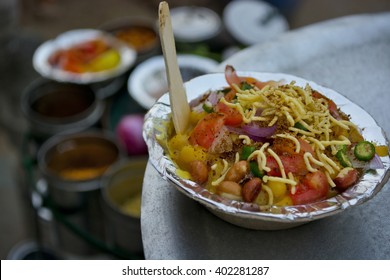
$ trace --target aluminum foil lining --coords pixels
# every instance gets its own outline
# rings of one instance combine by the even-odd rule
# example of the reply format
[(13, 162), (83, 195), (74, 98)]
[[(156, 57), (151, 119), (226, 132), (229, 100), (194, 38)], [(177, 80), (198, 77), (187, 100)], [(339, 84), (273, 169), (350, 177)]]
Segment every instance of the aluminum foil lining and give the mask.
[[(390, 156), (380, 157), (384, 168), (367, 170), (357, 184), (338, 195), (329, 199), (304, 205), (283, 207), (273, 206), (267, 209), (262, 208), (256, 204), (230, 200), (209, 192), (209, 191), (193, 181), (181, 178), (176, 173), (177, 167), (164, 151), (164, 142), (169, 134), (169, 124), (171, 116), (171, 111), (168, 94), (164, 94), (155, 104), (146, 115), (144, 125), (143, 136), (148, 146), (149, 152), (149, 160), (156, 170), (161, 174), (163, 179), (168, 181), (184, 194), (205, 206), (218, 216), (236, 225), (255, 229), (276, 229), (292, 227), (304, 223), (336, 214), (346, 209), (366, 202), (378, 193), (390, 178)], [(379, 145), (389, 145), (385, 132), (380, 128), (372, 117), (363, 109), (335, 91), (304, 79), (290, 75), (279, 73), (238, 72), (238, 76), (250, 76), (262, 81), (271, 80), (290, 82), (295, 81), (297, 85), (303, 87), (307, 84), (331, 99), (339, 106), (341, 110), (351, 116), (351, 121), (361, 128), (364, 138)], [(209, 74), (195, 78), (185, 84), (188, 100), (192, 100), (202, 95), (209, 90), (216, 90), (228, 86), (223, 73)], [(271, 228), (266, 223), (272, 224)]]

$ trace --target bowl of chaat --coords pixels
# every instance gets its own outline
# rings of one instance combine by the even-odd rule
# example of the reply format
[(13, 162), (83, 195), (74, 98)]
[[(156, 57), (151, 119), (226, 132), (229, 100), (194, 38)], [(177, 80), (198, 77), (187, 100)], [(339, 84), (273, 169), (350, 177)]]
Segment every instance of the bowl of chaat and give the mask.
[(135, 63), (137, 54), (135, 50), (112, 35), (104, 31), (93, 29), (77, 29), (65, 32), (52, 39), (41, 44), (36, 50), (33, 57), (33, 65), (35, 70), (44, 77), (61, 82), (67, 82), (81, 84), (92, 84), (109, 81), (123, 74), (131, 68)]
[(388, 180), (390, 165), (388, 140), (384, 132), (366, 111), (335, 91), (299, 77), (281, 73), (237, 72), (228, 64), (224, 73), (209, 74), (195, 78), (185, 84), (186, 94), (191, 107), (186, 132), (176, 134), (171, 117), (171, 110), (168, 93), (161, 97), (146, 115), (144, 126), (144, 138), (148, 146), (150, 162), (163, 177), (184, 194), (205, 206), (215, 215), (233, 224), (250, 229), (266, 230), (285, 229), (330, 216), (367, 201), (379, 192)]

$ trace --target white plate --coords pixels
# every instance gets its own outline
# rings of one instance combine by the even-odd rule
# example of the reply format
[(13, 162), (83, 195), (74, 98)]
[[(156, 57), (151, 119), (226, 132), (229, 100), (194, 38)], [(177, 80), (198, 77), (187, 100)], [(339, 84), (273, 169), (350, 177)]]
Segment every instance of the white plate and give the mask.
[(275, 37), (289, 28), (287, 21), (277, 10), (276, 8), (265, 2), (257, 0), (241, 0), (239, 1), (233, 1), (226, 6), (223, 13), (223, 20), (227, 29), (236, 40), (245, 45), (252, 45), (266, 41)]
[[(54, 39), (47, 41), (38, 47), (33, 56), (33, 65), (36, 71), (44, 77), (61, 82), (71, 82), (81, 84), (88, 84), (105, 81), (118, 76), (127, 71), (134, 63), (136, 58), (136, 51), (111, 35), (102, 31), (91, 29), (79, 29), (65, 32)], [(75, 73), (53, 67), (49, 62), (49, 57), (55, 52), (60, 49), (65, 49), (77, 44), (90, 40), (100, 38), (104, 40), (117, 50), (120, 54), (120, 62), (117, 67), (104, 71), (97, 72)]]
[[(281, 207), (273, 206), (270, 211), (263, 211), (253, 204), (229, 200), (212, 193), (195, 182), (181, 178), (176, 173), (177, 168), (174, 162), (167, 156), (161, 143), (168, 134), (166, 122), (171, 120), (171, 110), (168, 94), (166, 94), (161, 97), (147, 114), (145, 118), (144, 129), (144, 138), (148, 146), (149, 154), (149, 160), (163, 178), (168, 181), (184, 194), (205, 206), (217, 216), (233, 224), (246, 228), (266, 230), (284, 229), (294, 227), (315, 220), (334, 215), (349, 208), (360, 204), (370, 199), (378, 193), (389, 179), (390, 173), (390, 156), (382, 157), (383, 169), (368, 170), (357, 183), (344, 192), (329, 199), (304, 205)], [(277, 81), (282, 80), (288, 83), (294, 80), (298, 86), (304, 87), (307, 83), (314, 89), (322, 93), (333, 100), (343, 112), (351, 116), (351, 121), (363, 129), (363, 137), (380, 145), (390, 145), (383, 130), (366, 111), (335, 91), (312, 82), (295, 76), (279, 73), (238, 72), (238, 76), (246, 76), (253, 77), (261, 81), (273, 80)], [(188, 100), (192, 100), (202, 95), (209, 90), (216, 90), (228, 86), (223, 73), (216, 73), (202, 76), (194, 79), (185, 84)], [(272, 209), (278, 210), (273, 213)]]
[[(128, 91), (133, 98), (142, 106), (147, 109), (151, 108), (158, 98), (168, 91), (168, 87), (164, 60), (163, 56), (155, 56), (138, 65), (131, 74), (128, 80)], [(181, 70), (182, 77), (184, 82), (201, 75), (212, 73), (219, 63), (211, 59), (194, 55), (178, 55), (178, 63)]]
[(171, 9), (171, 14), (172, 26), (175, 38), (177, 41), (186, 42), (198, 42), (207, 40), (212, 38), (216, 36), (221, 31), (222, 27), (222, 22), (218, 14), (212, 10), (206, 7), (186, 6)]

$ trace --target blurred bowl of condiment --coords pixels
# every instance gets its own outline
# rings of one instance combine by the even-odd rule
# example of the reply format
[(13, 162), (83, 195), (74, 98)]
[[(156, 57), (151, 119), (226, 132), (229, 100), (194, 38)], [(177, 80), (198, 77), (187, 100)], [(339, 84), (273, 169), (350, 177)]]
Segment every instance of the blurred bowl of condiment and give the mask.
[(177, 42), (193, 43), (197, 43), (206, 41), (211, 39), (217, 36), (222, 30), (222, 22), (218, 14), (211, 9), (205, 7), (193, 6), (179, 6), (171, 9), (171, 14), (172, 26), (175, 38)]
[[(158, 98), (168, 91), (168, 82), (167, 82), (165, 65), (163, 56), (159, 55), (148, 59), (137, 66), (135, 68), (129, 77), (128, 82), (128, 92), (140, 105), (146, 109), (151, 108)], [(183, 81), (185, 82), (191, 80), (192, 78), (213, 72), (218, 64), (215, 60), (201, 56), (186, 54), (179, 54), (177, 57), (179, 66)]]
[[(224, 8), (223, 15), (223, 19), (224, 25), (229, 33), (233, 36), (236, 41), (244, 46), (248, 46), (268, 41), (273, 39), (289, 29), (288, 21), (280, 12), (277, 8), (265, 1), (253, 0), (242, 0), (240, 1), (232, 1)], [(289, 1), (276, 1), (285, 4)], [(237, 20), (238, 17), (241, 20)]]
[(36, 71), (44, 77), (63, 82), (70, 82), (82, 84), (90, 84), (104, 82), (117, 77), (126, 72), (135, 63), (136, 57), (136, 51), (128, 45), (119, 40), (114, 36), (104, 31), (92, 29), (78, 29), (65, 32), (53, 39), (45, 42), (38, 47), (35, 52), (33, 58), (33, 65)]
[(157, 27), (157, 22), (151, 19), (144, 17), (124, 17), (122, 18), (114, 19), (102, 25), (101, 29), (111, 34), (132, 48), (134, 48), (137, 53), (137, 63), (138, 63), (154, 55), (161, 53), (160, 46), (159, 37)]
[(109, 243), (126, 250), (131, 253), (142, 253), (143, 249), (142, 243), (140, 222), (142, 189), (143, 179), (147, 162), (147, 157), (137, 157), (125, 162), (119, 163), (108, 169), (102, 181), (102, 200), (104, 216), (106, 221), (107, 233), (107, 238)]
[(100, 180), (107, 169), (121, 159), (123, 154), (121, 148), (117, 145), (114, 137), (112, 134), (96, 130), (91, 130), (73, 134), (55, 135), (43, 143), (38, 152), (37, 156), (39, 169), (43, 177), (47, 182), (49, 195), (52, 200), (59, 208), (72, 209), (83, 207), (89, 198), (99, 195), (100, 187)]
[(89, 86), (85, 85), (58, 82), (42, 78), (39, 78), (29, 85), (25, 90), (22, 96), (21, 103), (21, 109), (29, 123), (30, 129), (33, 135), (39, 138), (44, 138), (52, 136), (59, 133), (73, 133), (82, 131), (89, 128), (94, 125), (97, 124), (104, 111), (104, 105), (97, 97), (94, 91)]

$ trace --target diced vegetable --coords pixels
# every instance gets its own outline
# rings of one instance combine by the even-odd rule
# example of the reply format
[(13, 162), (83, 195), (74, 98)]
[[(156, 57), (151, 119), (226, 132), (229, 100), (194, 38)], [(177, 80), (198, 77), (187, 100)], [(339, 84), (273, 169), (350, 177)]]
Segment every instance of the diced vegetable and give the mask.
[(95, 72), (107, 70), (111, 69), (115, 67), (119, 64), (120, 60), (120, 55), (118, 51), (114, 49), (111, 49), (104, 52), (89, 62), (88, 66), (87, 64), (87, 69), (92, 72)]
[(264, 171), (260, 170), (256, 161), (251, 161), (249, 164), (251, 173), (256, 177), (262, 178), (265, 174)]
[(250, 155), (256, 150), (256, 147), (252, 146), (243, 146), (242, 148), (241, 157), (239, 157), (243, 160), (247, 160)]
[(375, 146), (371, 143), (367, 141), (361, 141), (355, 146), (354, 150), (354, 154), (357, 159), (363, 161), (369, 161), (374, 157), (375, 153)]
[(189, 167), (190, 162), (198, 160), (199, 161), (205, 161), (207, 157), (207, 152), (206, 154), (205, 150), (198, 146), (186, 145), (181, 149), (181, 150), (177, 158), (177, 163), (178, 161), (179, 166), (182, 166), (188, 169)]
[(244, 82), (241, 83), (241, 88), (240, 86), (241, 90), (249, 90), (253, 88), (253, 86), (244, 81)]
[(319, 171), (312, 173), (308, 173), (305, 177), (300, 183), (296, 185), (296, 192), (290, 196), (295, 206), (296, 205), (305, 204), (317, 201), (326, 198), (328, 190), (328, 184), (326, 176), (323, 172)]
[(221, 129), (224, 125), (224, 116), (216, 113), (210, 113), (205, 116), (202, 120), (200, 120), (193, 130), (190, 136), (190, 141), (193, 145), (196, 144), (201, 146), (206, 149), (210, 148), (213, 142), (216, 138)]
[(241, 124), (243, 119), (242, 116), (236, 109), (232, 108), (221, 102), (218, 102), (216, 106), (216, 111), (224, 115), (224, 123), (227, 125), (236, 126)]
[(144, 115), (140, 114), (132, 114), (130, 115), (126, 115), (121, 118), (116, 128), (116, 136), (118, 140), (124, 147), (128, 155), (138, 155), (147, 154), (147, 147), (145, 142), (142, 136), (142, 129), (143, 125)]
[(203, 110), (207, 113), (212, 113), (214, 111), (212, 106), (209, 104), (204, 103), (202, 106)]
[(378, 156), (383, 157), (388, 155), (389, 153), (388, 147), (385, 145), (377, 145), (379, 146), (375, 146), (375, 150), (378, 155)]
[(336, 156), (340, 164), (344, 167), (352, 167), (352, 164), (346, 152), (346, 150), (340, 149), (336, 154)]
[(277, 181), (269, 181), (267, 184), (271, 189), (275, 199), (278, 200), (282, 199), (285, 195), (287, 191), (287, 187), (285, 183)]
[(188, 136), (186, 135), (181, 134), (177, 134), (169, 140), (168, 145), (169, 149), (173, 151), (180, 151), (184, 146), (188, 144)]
[(291, 206), (293, 205), (293, 202), (290, 196), (284, 196), (282, 199), (275, 203), (275, 205), (280, 207)]
[(308, 130), (304, 125), (299, 122), (296, 122), (294, 126), (296, 128), (304, 131), (308, 131)]

